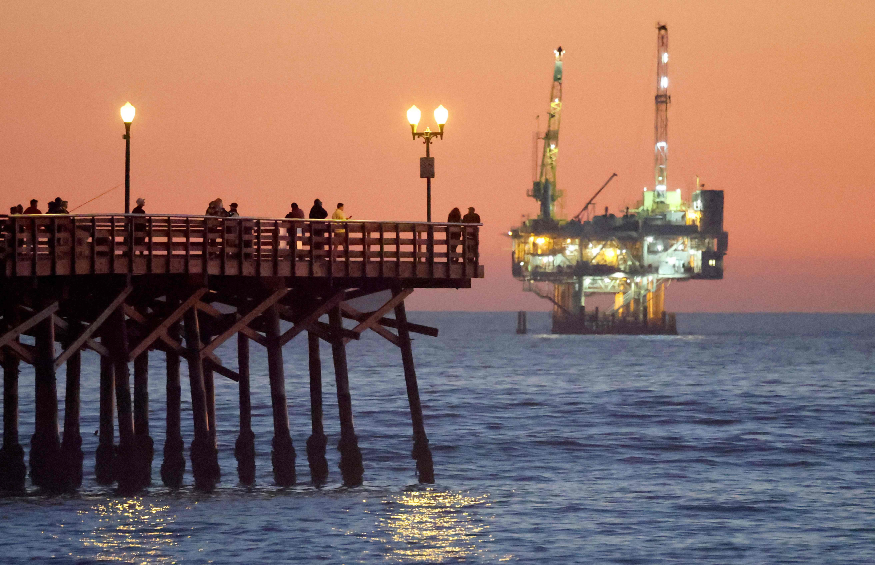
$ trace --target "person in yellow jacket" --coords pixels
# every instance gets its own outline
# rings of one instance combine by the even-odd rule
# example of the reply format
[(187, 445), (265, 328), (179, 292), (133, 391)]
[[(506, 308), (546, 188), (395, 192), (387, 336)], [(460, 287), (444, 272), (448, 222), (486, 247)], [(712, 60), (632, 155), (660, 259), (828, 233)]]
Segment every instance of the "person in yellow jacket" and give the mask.
[[(344, 246), (346, 231), (344, 227), (338, 225), (333, 231), (337, 242), (333, 246), (332, 253), (336, 253), (342, 245), (348, 253), (348, 248)], [(346, 214), (344, 210), (344, 204), (340, 201), (332, 215), (332, 220), (346, 221), (352, 218)]]

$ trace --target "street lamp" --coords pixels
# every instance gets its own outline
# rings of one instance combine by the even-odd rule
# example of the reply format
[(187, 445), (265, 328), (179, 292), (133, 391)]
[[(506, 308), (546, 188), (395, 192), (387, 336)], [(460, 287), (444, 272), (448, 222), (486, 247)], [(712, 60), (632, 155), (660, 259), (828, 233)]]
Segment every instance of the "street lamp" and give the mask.
[(123, 137), (126, 141), (125, 168), (125, 202), (124, 206), (125, 214), (130, 213), (130, 127), (135, 115), (135, 107), (128, 102), (120, 110), (121, 116), (125, 124), (126, 133)]
[(436, 137), (442, 139), (445, 125), (448, 118), (448, 110), (441, 105), (434, 111), (435, 120), (439, 127), (439, 132), (432, 132), (428, 126), (424, 132), (417, 132), (416, 129), (421, 117), (421, 111), (414, 105), (407, 112), (407, 117), (411, 127), (413, 139), (423, 138), (426, 149), (426, 156), (420, 159), (420, 178), (426, 178), (427, 182), (427, 220), (430, 224), (432, 220), (431, 213), (431, 180), (434, 176), (434, 158), (430, 156), (430, 144), (432, 139)]

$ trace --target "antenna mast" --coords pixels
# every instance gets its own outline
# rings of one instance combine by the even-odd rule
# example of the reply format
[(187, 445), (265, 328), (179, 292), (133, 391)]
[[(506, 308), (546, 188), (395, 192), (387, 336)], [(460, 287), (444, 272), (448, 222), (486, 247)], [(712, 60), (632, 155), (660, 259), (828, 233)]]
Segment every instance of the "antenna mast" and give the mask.
[(555, 60), (550, 102), (550, 107), (544, 140), (543, 152), (540, 167), (539, 179), (534, 182), (533, 189), (530, 195), (540, 202), (540, 210), (539, 219), (554, 220), (554, 205), (557, 199), (563, 195), (556, 188), (556, 163), (558, 148), (558, 139), (562, 102), (562, 78), (563, 66), (562, 59), (564, 52), (560, 45), (554, 52)]
[(670, 97), (668, 93), (668, 37), (667, 26), (663, 24), (657, 24), (658, 35), (657, 88), (655, 99), (656, 110), (655, 125), (655, 200), (660, 203), (665, 201), (667, 182), (667, 145), (668, 107), (670, 103)]

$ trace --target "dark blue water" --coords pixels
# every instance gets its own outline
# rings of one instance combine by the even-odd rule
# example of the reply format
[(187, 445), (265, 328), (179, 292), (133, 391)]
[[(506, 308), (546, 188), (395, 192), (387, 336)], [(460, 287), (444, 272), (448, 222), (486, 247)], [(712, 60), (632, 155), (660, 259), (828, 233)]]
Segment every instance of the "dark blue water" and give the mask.
[[(232, 448), (237, 433), (236, 388), (230, 380), (217, 380), (218, 429), (224, 482), (210, 495), (152, 487), (140, 498), (123, 498), (93, 483), (97, 421), (97, 362), (88, 355), (84, 361), (83, 424), (86, 476), (81, 493), (70, 497), (0, 499), (0, 560), (4, 563), (117, 561), (135, 563), (407, 563), (872, 563), (875, 553), (875, 315), (681, 315), (679, 337), (549, 336), (546, 315), (530, 315), (530, 335), (515, 336), (515, 314), (413, 313), (412, 321), (440, 326), (440, 338), (419, 338), (413, 345), (438, 482), (433, 487), (417, 487), (410, 451), (410, 427), (399, 351), (374, 335), (348, 346), (356, 427), (366, 466), (365, 486), (348, 490), (340, 485), (336, 450), (328, 450), (333, 482), (318, 490), (309, 485), (304, 445), (309, 429), (306, 341), (295, 340), (285, 349), (288, 393), (301, 485), (286, 490), (272, 486), (270, 463), (271, 418), (264, 353), (253, 346), (253, 406), (258, 448), (258, 485), (252, 490), (237, 486)], [(152, 354), (152, 418), (156, 449), (153, 478), (157, 486), (163, 435), (163, 358)], [(330, 355), (323, 349), (327, 429), (330, 445), (336, 445), (338, 428)], [(32, 432), (32, 373), (22, 372), (22, 438)], [(192, 422), (186, 403), (183, 430), (189, 443)]]

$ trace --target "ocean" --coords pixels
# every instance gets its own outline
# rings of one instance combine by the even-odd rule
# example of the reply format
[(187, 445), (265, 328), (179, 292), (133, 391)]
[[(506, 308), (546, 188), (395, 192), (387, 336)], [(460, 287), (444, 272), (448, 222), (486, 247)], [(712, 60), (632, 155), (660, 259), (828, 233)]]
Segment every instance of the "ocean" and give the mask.
[[(257, 485), (249, 489), (238, 485), (233, 449), (238, 427), (236, 383), (216, 375), (218, 436), (222, 481), (213, 494), (193, 492), (189, 461), (185, 488), (175, 491), (162, 487), (159, 474), (164, 431), (163, 354), (150, 356), (151, 423), (156, 452), (152, 486), (138, 497), (123, 497), (95, 484), (93, 471), (98, 421), (98, 366), (96, 354), (83, 353), (82, 424), (85, 476), (79, 493), (61, 496), (0, 497), (0, 562), (5, 563), (404, 563), (873, 563), (875, 555), (875, 315), (789, 314), (678, 314), (679, 336), (550, 336), (548, 314), (529, 313), (529, 335), (515, 335), (516, 313), (410, 313), (411, 321), (440, 327), (439, 338), (416, 337), (414, 350), (426, 424), (434, 458), (436, 485), (417, 485), (400, 351), (372, 333), (348, 346), (353, 411), (365, 467), (365, 485), (354, 489), (341, 486), (336, 447), (339, 433), (330, 349), (322, 347), (326, 429), (331, 477), (322, 489), (310, 485), (304, 445), (310, 429), (306, 339), (296, 338), (283, 350), (299, 485), (289, 488), (274, 487), (270, 462), (271, 418), (265, 352), (252, 344), (253, 418), (257, 452)], [(33, 425), (33, 372), (24, 366), (21, 378), (21, 438), (26, 450)], [(183, 381), (183, 431), (187, 447), (193, 434), (187, 384)], [(234, 368), (233, 344), (217, 351)], [(63, 415), (63, 368), (59, 372), (59, 404)]]

